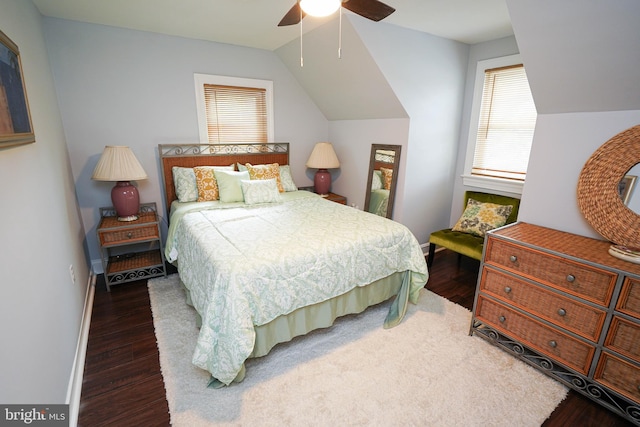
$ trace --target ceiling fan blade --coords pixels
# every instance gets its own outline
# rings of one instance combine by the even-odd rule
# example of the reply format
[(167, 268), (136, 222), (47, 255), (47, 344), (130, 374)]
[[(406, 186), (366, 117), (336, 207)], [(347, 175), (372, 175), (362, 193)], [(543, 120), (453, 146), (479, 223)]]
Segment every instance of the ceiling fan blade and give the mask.
[[(295, 5), (287, 12), (278, 25), (279, 26), (286, 26), (298, 24), (301, 20), (301, 15), (303, 18), (306, 14), (301, 10), (300, 6), (299, 1), (296, 1)], [(301, 14), (302, 11), (302, 16)]]
[(389, 6), (377, 0), (347, 0), (342, 3), (343, 7), (353, 12), (366, 18), (377, 22), (385, 18), (394, 12), (395, 12), (395, 8)]

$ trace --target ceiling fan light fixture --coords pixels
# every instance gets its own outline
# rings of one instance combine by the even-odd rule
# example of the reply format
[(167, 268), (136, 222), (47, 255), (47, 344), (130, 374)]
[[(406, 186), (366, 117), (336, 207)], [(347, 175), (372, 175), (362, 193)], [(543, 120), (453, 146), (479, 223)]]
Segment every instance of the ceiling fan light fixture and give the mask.
[(305, 13), (311, 16), (318, 17), (324, 17), (332, 14), (340, 8), (341, 4), (341, 0), (300, 0), (300, 6)]

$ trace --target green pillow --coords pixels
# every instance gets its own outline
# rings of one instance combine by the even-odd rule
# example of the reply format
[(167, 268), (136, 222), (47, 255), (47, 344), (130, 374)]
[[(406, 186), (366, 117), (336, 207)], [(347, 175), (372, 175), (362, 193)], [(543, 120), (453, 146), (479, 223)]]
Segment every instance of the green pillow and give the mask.
[(241, 181), (250, 179), (248, 171), (235, 172), (237, 171), (230, 171), (214, 170), (215, 175), (219, 190), (219, 197), (220, 201), (225, 203), (232, 202), (242, 202), (244, 199), (241, 185)]

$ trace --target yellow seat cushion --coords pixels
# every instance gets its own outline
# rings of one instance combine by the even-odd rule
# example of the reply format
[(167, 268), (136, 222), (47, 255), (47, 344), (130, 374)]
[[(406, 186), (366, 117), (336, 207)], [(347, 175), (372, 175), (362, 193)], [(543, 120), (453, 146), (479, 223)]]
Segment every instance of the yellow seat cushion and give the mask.
[(452, 229), (445, 229), (435, 232), (430, 235), (430, 244), (445, 247), (453, 251), (480, 261), (482, 256), (484, 238), (472, 235), (473, 234), (452, 231)]

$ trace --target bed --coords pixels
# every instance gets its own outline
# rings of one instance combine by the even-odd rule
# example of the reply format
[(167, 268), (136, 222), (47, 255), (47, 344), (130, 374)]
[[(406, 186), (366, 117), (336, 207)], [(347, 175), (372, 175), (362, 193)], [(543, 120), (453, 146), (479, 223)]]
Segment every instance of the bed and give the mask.
[[(402, 320), (408, 302), (417, 302), (419, 290), (427, 283), (428, 274), (425, 260), (418, 242), (406, 227), (391, 220), (329, 201), (314, 193), (297, 190), (288, 172), (289, 144), (285, 143), (218, 145), (159, 145), (164, 191), (169, 221), (165, 253), (169, 261), (175, 264), (186, 293), (186, 300), (198, 313), (200, 330), (192, 362), (212, 375), (210, 386), (217, 387), (243, 380), (245, 373), (244, 363), (248, 358), (265, 356), (277, 344), (319, 328), (329, 327), (337, 317), (358, 312), (394, 297), (383, 327), (393, 327)], [(201, 171), (203, 166), (215, 166), (219, 187), (219, 200), (194, 201), (184, 197), (184, 185), (172, 175), (192, 169)], [(275, 165), (281, 174), (281, 184), (271, 175), (259, 175), (255, 169)], [(240, 180), (242, 200), (228, 195), (229, 188), (236, 188)]]

